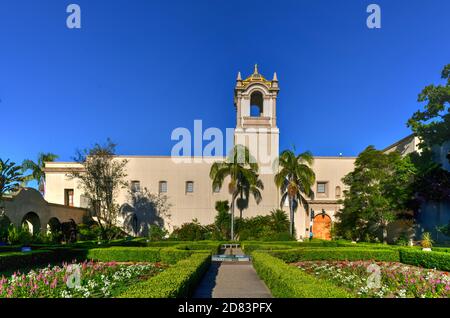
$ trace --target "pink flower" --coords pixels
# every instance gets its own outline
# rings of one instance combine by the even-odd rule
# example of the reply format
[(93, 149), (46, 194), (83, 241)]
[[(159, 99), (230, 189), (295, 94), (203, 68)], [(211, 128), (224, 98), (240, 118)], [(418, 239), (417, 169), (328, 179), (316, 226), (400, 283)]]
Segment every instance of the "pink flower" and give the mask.
[(56, 288), (57, 282), (57, 278), (55, 278), (51, 284), (50, 287), (52, 289)]

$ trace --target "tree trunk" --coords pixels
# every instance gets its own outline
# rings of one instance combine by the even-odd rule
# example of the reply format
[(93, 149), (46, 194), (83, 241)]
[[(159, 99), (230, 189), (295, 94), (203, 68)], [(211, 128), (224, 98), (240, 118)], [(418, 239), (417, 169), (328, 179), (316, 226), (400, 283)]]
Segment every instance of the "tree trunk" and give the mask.
[(290, 216), (290, 235), (293, 236), (294, 220), (293, 202), (293, 198), (289, 198), (289, 202)]
[(235, 197), (233, 193), (232, 197), (231, 208), (231, 241), (235, 240), (234, 239), (234, 207)]
[(382, 227), (382, 243), (385, 244), (387, 243), (387, 225), (383, 224)]

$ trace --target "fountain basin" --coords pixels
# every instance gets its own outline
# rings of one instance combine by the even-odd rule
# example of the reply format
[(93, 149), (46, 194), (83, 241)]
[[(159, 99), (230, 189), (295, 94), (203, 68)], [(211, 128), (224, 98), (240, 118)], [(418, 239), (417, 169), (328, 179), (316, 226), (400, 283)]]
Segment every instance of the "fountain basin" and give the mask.
[(250, 257), (246, 255), (231, 255), (219, 254), (217, 255), (212, 255), (212, 261), (221, 262), (248, 262), (250, 261)]

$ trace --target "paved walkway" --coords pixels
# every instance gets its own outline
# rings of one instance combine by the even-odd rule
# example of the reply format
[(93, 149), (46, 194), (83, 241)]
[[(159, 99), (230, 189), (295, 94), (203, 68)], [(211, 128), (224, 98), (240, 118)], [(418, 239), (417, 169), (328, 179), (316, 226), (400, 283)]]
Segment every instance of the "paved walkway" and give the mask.
[[(213, 262), (211, 266), (203, 278), (193, 296), (195, 298), (272, 298), (270, 291), (259, 277), (250, 262)], [(234, 255), (242, 255), (242, 251), (233, 248)]]

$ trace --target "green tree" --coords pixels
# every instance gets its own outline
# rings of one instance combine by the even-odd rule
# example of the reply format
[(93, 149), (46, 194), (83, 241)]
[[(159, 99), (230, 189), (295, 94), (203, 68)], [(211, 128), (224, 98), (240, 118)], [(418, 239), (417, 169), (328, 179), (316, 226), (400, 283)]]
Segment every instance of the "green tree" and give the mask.
[(193, 241), (204, 240), (209, 230), (207, 227), (201, 225), (197, 219), (193, 219), (192, 222), (182, 224), (181, 227), (176, 227), (173, 231), (170, 237), (173, 239), (184, 241)]
[(230, 223), (231, 221), (230, 208), (228, 200), (224, 200), (226, 201), (217, 201), (215, 205), (215, 208), (217, 212), (215, 219), (214, 224), (218, 232), (220, 233), (221, 239), (226, 239), (224, 238), (230, 237), (230, 229), (231, 231)]
[(402, 158), (398, 152), (393, 152), (386, 154), (370, 145), (359, 155), (355, 162), (355, 167), (353, 171), (346, 175), (343, 179), (344, 184), (349, 188), (344, 193), (343, 208), (336, 214), (339, 221), (338, 228), (341, 234), (350, 233), (353, 239), (362, 239), (368, 235), (372, 236), (376, 233), (380, 233), (382, 242), (386, 241), (388, 224), (396, 219), (407, 209), (407, 205), (414, 195), (412, 187), (415, 168), (409, 157)]
[(290, 228), (290, 223), (289, 218), (285, 211), (284, 211), (280, 209), (275, 209), (270, 212), (271, 224), (272, 230), (276, 233), (278, 233), (289, 232)]
[[(440, 146), (450, 141), (450, 63), (444, 67), (441, 74), (441, 78), (447, 82), (443, 85), (427, 85), (418, 96), (418, 102), (424, 103), (423, 110), (417, 110), (408, 121), (407, 126), (411, 128), (420, 141), (419, 146), (422, 152), (410, 154), (411, 158), (417, 169), (414, 186), (418, 204), (428, 201), (441, 201), (450, 200), (450, 172), (443, 169), (441, 165), (435, 162), (433, 150), (434, 146)], [(448, 153), (447, 158), (450, 163), (450, 153)]]
[(253, 197), (258, 205), (261, 202), (262, 198), (261, 192), (264, 188), (263, 182), (259, 178), (258, 174), (252, 172), (254, 171), (250, 171), (247, 175), (245, 173), (241, 174), (240, 182), (237, 183), (237, 187), (238, 197), (236, 201), (236, 205), (240, 212), (240, 218), (244, 217), (243, 216), (243, 210), (247, 209), (249, 204), (250, 196), (254, 196)]
[(425, 87), (419, 95), (418, 100), (419, 103), (425, 103), (424, 110), (419, 110), (414, 113), (412, 117), (408, 120), (407, 124), (420, 139), (420, 147), (430, 149), (435, 145), (441, 145), (445, 142), (450, 140), (450, 63), (444, 67), (441, 74), (441, 78), (446, 81), (445, 85), (438, 85), (436, 86), (432, 84)]
[(27, 175), (24, 180), (27, 185), (31, 181), (36, 181), (38, 185), (39, 191), (45, 196), (45, 175), (44, 171), (45, 166), (45, 162), (51, 162), (55, 161), (58, 157), (56, 154), (50, 153), (39, 153), (38, 156), (37, 163), (29, 159), (24, 160), (22, 164), (22, 172), (24, 173), (31, 170), (31, 174)]
[(68, 174), (69, 178), (77, 179), (79, 183), (79, 188), (83, 190), (85, 196), (89, 199), (93, 213), (93, 218), (98, 224), (103, 239), (110, 240), (119, 234), (117, 227), (119, 211), (119, 207), (116, 202), (116, 198), (120, 189), (125, 189), (128, 185), (125, 180), (126, 174), (125, 167), (128, 161), (118, 159), (115, 153), (116, 144), (108, 139), (106, 145), (96, 144), (90, 149), (86, 149), (82, 151), (78, 151), (75, 160), (82, 166), (82, 170), (75, 170)]
[(313, 155), (309, 152), (305, 152), (296, 156), (293, 151), (285, 150), (280, 154), (278, 161), (279, 167), (281, 168), (274, 178), (274, 182), (281, 192), (281, 199), (280, 204), (281, 209), (288, 198), (290, 214), (290, 235), (294, 235), (294, 213), (299, 205), (300, 204), (304, 206), (307, 212), (309, 211), (307, 198), (311, 198), (313, 195), (312, 187), (315, 181), (315, 174), (311, 167), (313, 163)]
[(10, 193), (17, 191), (21, 184), (24, 180), (24, 177), (22, 173), (21, 167), (12, 162), (8, 159), (5, 161), (0, 158), (0, 204), (2, 201), (2, 199), (5, 194)]
[[(263, 190), (263, 184), (258, 175), (259, 167), (254, 158), (246, 147), (241, 145), (235, 145), (224, 162), (215, 162), (210, 169), (210, 177), (212, 180), (212, 185), (213, 189), (218, 187), (221, 188), (226, 178), (229, 177), (228, 189), (231, 196), (231, 239), (234, 240), (234, 210), (237, 196), (241, 199), (248, 199), (251, 194), (255, 199), (256, 203), (259, 204), (262, 198), (260, 190)], [(239, 208), (244, 208), (245, 204), (241, 204)]]

